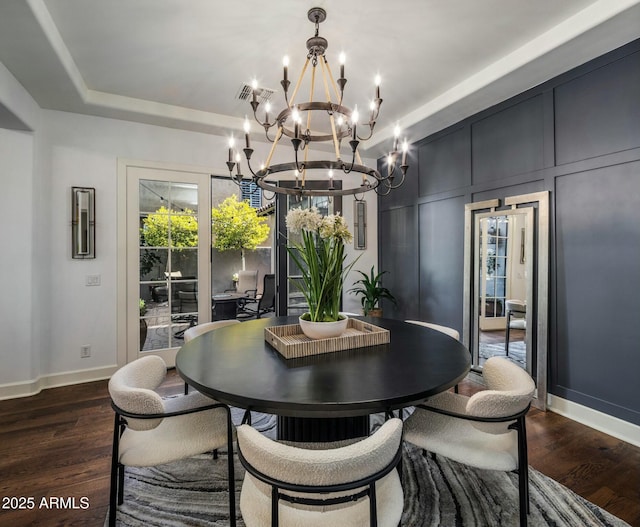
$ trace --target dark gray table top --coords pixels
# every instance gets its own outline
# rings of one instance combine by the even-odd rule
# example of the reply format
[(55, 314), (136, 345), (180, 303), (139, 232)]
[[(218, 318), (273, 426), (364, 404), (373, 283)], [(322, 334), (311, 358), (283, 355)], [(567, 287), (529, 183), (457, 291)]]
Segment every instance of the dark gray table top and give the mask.
[(176, 355), (176, 367), (181, 377), (191, 386), (217, 400), (233, 406), (279, 415), (299, 417), (337, 417), (363, 415), (410, 406), (453, 386), (465, 377), (470, 367), (470, 352), (455, 339), (429, 328), (390, 319), (361, 317), (361, 319), (390, 330), (390, 344), (337, 352), (296, 359), (286, 359), (264, 341), (264, 326), (297, 323), (297, 317), (276, 317), (255, 320), (221, 328), (198, 337), (185, 344)]

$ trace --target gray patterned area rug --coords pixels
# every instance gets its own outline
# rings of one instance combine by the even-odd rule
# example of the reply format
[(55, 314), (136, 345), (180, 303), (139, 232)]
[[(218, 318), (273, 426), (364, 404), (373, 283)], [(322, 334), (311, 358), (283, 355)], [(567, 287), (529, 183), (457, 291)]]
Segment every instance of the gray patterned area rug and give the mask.
[[(405, 501), (402, 526), (409, 527), (490, 526), (518, 526), (518, 487), (516, 474), (472, 469), (439, 456), (434, 460), (410, 444), (405, 444), (403, 460), (404, 494)], [(218, 460), (214, 461), (211, 455), (203, 455), (152, 468), (126, 468), (124, 503), (118, 508), (117, 525), (123, 527), (229, 526), (226, 472), (227, 461), (225, 452), (221, 452)], [(529, 526), (577, 527), (602, 526), (629, 527), (626, 523), (577, 495), (562, 485), (530, 468), (530, 505)], [(271, 437), (274, 432), (274, 419), (254, 414), (253, 425)], [(236, 457), (236, 494), (238, 502), (244, 472)], [(238, 513), (238, 526), (243, 527), (244, 523)]]
[(479, 354), (481, 359), (487, 359), (494, 356), (499, 356), (507, 358), (519, 365), (522, 366), (526, 363), (526, 349), (524, 341), (516, 341), (510, 342), (509, 349), (509, 355), (505, 356), (505, 347), (503, 343), (497, 344), (490, 344), (482, 342), (479, 345)]

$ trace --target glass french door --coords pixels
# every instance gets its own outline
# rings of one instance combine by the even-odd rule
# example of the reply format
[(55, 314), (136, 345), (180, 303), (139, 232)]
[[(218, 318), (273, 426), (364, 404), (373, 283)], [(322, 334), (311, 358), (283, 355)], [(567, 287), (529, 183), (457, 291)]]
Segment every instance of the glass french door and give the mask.
[(175, 354), (182, 345), (184, 330), (198, 323), (210, 320), (211, 306), (209, 259), (211, 243), (210, 177), (208, 173), (130, 166), (127, 171), (127, 362), (148, 354), (160, 355), (171, 368), (175, 363)]
[(480, 281), (481, 289), (479, 310), (480, 314), (480, 330), (494, 330), (503, 328), (505, 321), (505, 301), (509, 294), (507, 277), (508, 259), (510, 255), (509, 236), (509, 223), (506, 216), (490, 216), (481, 220), (480, 243)]

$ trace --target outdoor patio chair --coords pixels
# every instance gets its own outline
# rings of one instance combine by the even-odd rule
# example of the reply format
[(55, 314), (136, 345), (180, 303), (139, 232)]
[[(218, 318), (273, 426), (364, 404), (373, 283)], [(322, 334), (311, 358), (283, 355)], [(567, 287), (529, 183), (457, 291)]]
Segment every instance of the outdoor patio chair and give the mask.
[(510, 330), (515, 329), (526, 330), (526, 303), (520, 300), (511, 299), (505, 301), (507, 322), (506, 324), (505, 343), (505, 355), (508, 356), (509, 352)]
[(239, 302), (238, 314), (238, 318), (245, 319), (256, 317), (259, 318), (266, 313), (275, 311), (275, 301), (276, 293), (275, 274), (265, 274), (263, 280), (263, 291), (257, 300), (257, 304), (255, 310), (251, 305), (244, 302)]

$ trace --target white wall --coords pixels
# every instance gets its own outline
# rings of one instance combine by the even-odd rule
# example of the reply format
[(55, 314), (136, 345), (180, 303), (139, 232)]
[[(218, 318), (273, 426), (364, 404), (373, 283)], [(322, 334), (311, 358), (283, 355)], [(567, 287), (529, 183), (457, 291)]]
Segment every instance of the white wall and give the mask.
[[(7, 386), (10, 393), (21, 380), (36, 378), (39, 369), (38, 358), (33, 352), (34, 342), (40, 338), (37, 312), (34, 263), (32, 240), (37, 228), (37, 215), (34, 197), (36, 176), (34, 166), (34, 154), (37, 137), (35, 133), (0, 128), (0, 182), (3, 200), (0, 209), (0, 272), (2, 287), (0, 297), (0, 386)], [(36, 129), (39, 124), (40, 108), (4, 66), (0, 62), (0, 106), (13, 116), (12, 124), (21, 123), (21, 128)]]
[[(59, 112), (44, 111), (41, 151), (50, 169), (52, 212), (48, 229), (50, 238), (56, 242), (52, 245), (48, 268), (42, 271), (49, 273), (51, 284), (51, 332), (50, 347), (43, 356), (43, 371), (50, 375), (83, 369), (95, 369), (116, 364), (116, 312), (124, 306), (117, 306), (116, 260), (118, 243), (116, 238), (117, 208), (116, 195), (118, 158), (124, 158), (193, 165), (214, 168), (224, 166), (224, 151), (221, 140), (207, 135), (127, 122)], [(96, 258), (92, 260), (73, 260), (70, 255), (70, 190), (71, 186), (87, 186), (96, 188)], [(88, 288), (85, 284), (86, 275), (101, 276), (101, 286)], [(90, 345), (93, 352), (91, 358), (79, 359), (81, 345)]]
[(33, 99), (0, 61), (0, 105), (4, 107), (13, 115), (15, 119), (21, 121), (24, 127), (34, 130), (37, 129), (40, 109)]
[(0, 210), (0, 275), (2, 282), (0, 298), (0, 322), (2, 329), (0, 347), (0, 384), (12, 383), (31, 378), (34, 372), (32, 349), (32, 270), (31, 241), (34, 222), (33, 209), (33, 134), (0, 129), (0, 185), (3, 197)]
[[(12, 138), (5, 143), (13, 155), (0, 161), (4, 181), (10, 179), (6, 201), (21, 210), (32, 209), (32, 219), (10, 234), (12, 245), (20, 241), (18, 253), (12, 256), (21, 267), (17, 275), (14, 266), (3, 268), (3, 276), (11, 276), (13, 297), (22, 297), (26, 313), (29, 302), (29, 283), (33, 289), (32, 313), (27, 316), (19, 313), (15, 327), (38, 326), (33, 339), (16, 335), (11, 346), (21, 348), (20, 364), (14, 367), (14, 355), (3, 346), (0, 358), (3, 366), (0, 378), (0, 397), (32, 393), (43, 387), (106, 377), (116, 367), (116, 315), (118, 311), (116, 273), (118, 241), (116, 237), (117, 191), (117, 160), (122, 158), (206, 167), (214, 174), (226, 174), (226, 138), (135, 123), (54, 111), (43, 110), (35, 142), (28, 134), (6, 132)], [(72, 186), (94, 187), (96, 191), (96, 258), (92, 260), (72, 260), (70, 245), (70, 195)], [(377, 216), (375, 196), (368, 196), (368, 251), (348, 251), (355, 256), (363, 254), (357, 265), (358, 269), (367, 269), (377, 262), (376, 220)], [(358, 311), (360, 306), (356, 297), (345, 295), (344, 310)], [(344, 199), (345, 217), (353, 224), (353, 199)], [(101, 286), (85, 287), (86, 275), (101, 275)], [(92, 357), (80, 359), (81, 345), (91, 345)], [(256, 155), (264, 156), (268, 145), (255, 144)], [(22, 388), (6, 389), (8, 383), (22, 383)], [(25, 176), (15, 181), (18, 168)], [(1, 308), (6, 311), (12, 305), (3, 303)], [(4, 266), (10, 266), (3, 256)]]

